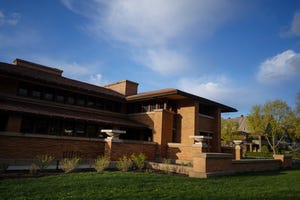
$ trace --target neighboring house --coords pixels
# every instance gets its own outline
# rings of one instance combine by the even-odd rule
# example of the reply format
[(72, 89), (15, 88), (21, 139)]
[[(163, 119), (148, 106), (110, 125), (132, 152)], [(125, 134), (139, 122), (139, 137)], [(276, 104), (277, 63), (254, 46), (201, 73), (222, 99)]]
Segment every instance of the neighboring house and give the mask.
[(268, 141), (263, 140), (261, 135), (252, 135), (248, 124), (247, 117), (247, 116), (242, 115), (239, 117), (234, 118), (230, 119), (233, 120), (237, 122), (238, 124), (238, 134), (244, 136), (244, 142), (243, 140), (244, 146), (245, 149), (246, 147), (247, 151), (253, 152), (251, 151), (260, 151), (263, 144), (264, 145), (268, 145), (267, 142)]
[[(166, 89), (142, 93), (138, 93), (138, 84), (129, 80), (122, 81), (101, 87), (63, 77), (61, 70), (22, 60), (17, 58), (13, 64), (0, 63), (0, 158), (11, 158), (15, 159), (26, 158), (33, 158), (39, 154), (51, 154), (58, 158), (76, 155), (87, 158), (94, 158), (105, 153), (107, 147), (105, 143), (105, 129), (126, 131), (126, 134), (121, 134), (119, 144), (123, 141), (135, 141), (140, 143), (139, 150), (146, 152), (149, 158), (167, 157), (168, 158), (187, 159), (184, 148), (194, 144), (194, 140), (188, 137), (198, 135), (208, 136), (212, 138), (209, 142), (210, 147), (208, 151), (213, 152), (221, 152), (221, 140), (220, 129), (222, 112), (233, 112), (238, 111), (231, 107), (197, 96), (175, 89)], [(176, 144), (179, 150), (170, 151)], [(156, 147), (149, 150), (147, 145), (153, 145)], [(128, 148), (124, 151), (134, 151)]]

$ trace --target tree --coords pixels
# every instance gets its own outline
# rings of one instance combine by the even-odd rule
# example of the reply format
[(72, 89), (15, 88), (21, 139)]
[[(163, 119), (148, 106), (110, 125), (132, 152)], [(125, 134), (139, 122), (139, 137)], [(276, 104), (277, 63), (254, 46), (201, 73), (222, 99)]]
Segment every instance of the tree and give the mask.
[(235, 121), (231, 119), (223, 119), (222, 117), (221, 122), (221, 137), (225, 142), (230, 141), (233, 139), (235, 134), (237, 133), (238, 129), (238, 122)]
[(283, 101), (277, 100), (273, 101), (266, 102), (263, 106), (260, 105), (256, 105), (252, 107), (250, 115), (248, 116), (248, 120), (249, 126), (253, 133), (263, 135), (266, 139), (272, 150), (274, 154), (276, 154), (276, 150), (280, 143), (288, 136), (290, 137), (295, 136), (296, 130), (295, 123), (294, 119), (296, 119), (294, 114), (289, 106)]

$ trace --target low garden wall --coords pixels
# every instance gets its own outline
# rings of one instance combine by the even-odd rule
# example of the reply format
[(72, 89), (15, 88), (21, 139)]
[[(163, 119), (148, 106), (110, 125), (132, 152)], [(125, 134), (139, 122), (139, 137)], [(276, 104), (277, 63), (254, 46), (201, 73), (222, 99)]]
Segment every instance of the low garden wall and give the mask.
[(59, 159), (66, 158), (79, 157), (82, 159), (93, 159), (104, 155), (108, 157), (112, 160), (117, 160), (125, 155), (128, 156), (141, 153), (145, 154), (148, 160), (154, 160), (156, 155), (157, 143), (153, 142), (136, 141), (126, 140), (92, 139), (94, 138), (65, 137), (58, 136), (30, 134), (10, 133), (4, 133), (2, 132), (0, 136), (0, 159), (10, 159), (14, 160), (31, 159), (35, 159), (37, 155), (47, 154)]
[(232, 154), (224, 153), (200, 153), (194, 154), (193, 161), (193, 170), (189, 174), (190, 177), (206, 178), (212, 176), (231, 174), (241, 172), (258, 171), (277, 170), (283, 168), (287, 168), (291, 167), (291, 157), (289, 156), (275, 157), (275, 159), (249, 159), (233, 160)]
[(136, 141), (126, 140), (111, 140), (107, 139), (105, 144), (105, 151), (104, 155), (109, 158), (110, 158), (111, 161), (115, 161), (119, 159), (124, 156), (129, 156), (133, 154), (138, 154), (142, 153), (146, 156), (147, 160), (154, 160), (156, 155), (157, 145), (157, 143), (153, 142)]
[(175, 160), (192, 161), (193, 159), (193, 154), (199, 152), (206, 152), (206, 148), (203, 148), (198, 145), (192, 144), (171, 143), (168, 143), (167, 156), (169, 158)]
[(63, 137), (28, 134), (22, 135), (24, 134), (14, 133), (16, 134), (9, 133), (5, 134), (1, 132), (0, 139), (0, 158), (19, 159), (30, 159), (34, 158), (38, 155), (43, 154), (47, 154), (53, 156), (58, 159), (66, 157), (73, 157), (75, 156), (87, 159), (91, 158), (95, 158), (100, 155), (104, 155), (104, 140), (99, 139), (81, 138)]

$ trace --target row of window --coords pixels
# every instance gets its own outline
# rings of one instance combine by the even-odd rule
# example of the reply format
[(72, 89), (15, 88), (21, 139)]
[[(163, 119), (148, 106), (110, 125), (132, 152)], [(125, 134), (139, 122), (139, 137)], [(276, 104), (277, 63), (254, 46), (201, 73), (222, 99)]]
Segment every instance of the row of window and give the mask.
[(121, 110), (121, 103), (90, 96), (77, 94), (56, 89), (54, 89), (46, 87), (38, 87), (34, 85), (26, 83), (21, 82), (19, 85), (17, 95), (32, 98), (44, 100), (49, 101), (54, 101), (54, 102), (66, 104), (93, 108), (115, 112), (120, 112)]
[(127, 108), (128, 113), (139, 113), (148, 112), (152, 112), (157, 109), (164, 109), (164, 102), (160, 101), (153, 101), (149, 102), (137, 103), (129, 104)]
[(25, 115), (22, 117), (21, 130), (22, 133), (41, 134), (49, 135), (64, 136), (82, 137), (97, 138), (101, 138), (105, 137), (101, 131), (101, 129), (107, 129), (112, 127), (106, 126), (102, 126), (95, 124), (91, 124), (84, 122), (72, 120), (65, 120), (57, 118), (53, 118), (45, 117), (30, 115)]

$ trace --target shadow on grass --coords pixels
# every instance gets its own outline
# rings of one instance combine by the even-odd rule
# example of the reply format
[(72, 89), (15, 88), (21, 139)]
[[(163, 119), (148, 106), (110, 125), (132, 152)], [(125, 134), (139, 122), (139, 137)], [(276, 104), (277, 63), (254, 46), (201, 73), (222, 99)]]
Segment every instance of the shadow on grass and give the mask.
[[(272, 171), (267, 171), (251, 172), (243, 172), (237, 173), (231, 176), (234, 177), (243, 177), (260, 176), (279, 176), (287, 174), (285, 171), (286, 170), (276, 170)], [(290, 168), (289, 170), (291, 170)]]

